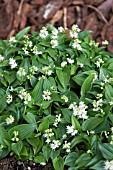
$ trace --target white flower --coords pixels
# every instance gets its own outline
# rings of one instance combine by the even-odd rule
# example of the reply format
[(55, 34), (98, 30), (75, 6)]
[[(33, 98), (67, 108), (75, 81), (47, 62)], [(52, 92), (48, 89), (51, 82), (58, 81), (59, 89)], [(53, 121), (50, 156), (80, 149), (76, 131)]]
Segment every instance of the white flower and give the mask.
[(13, 123), (14, 122), (14, 118), (11, 114), (10, 116), (6, 118), (6, 122), (8, 125)]
[(70, 36), (73, 38), (78, 38), (78, 33), (76, 31), (70, 30)]
[(19, 76), (25, 76), (26, 74), (25, 69), (21, 67), (20, 67), (18, 71), (17, 70), (17, 74), (19, 74)]
[(72, 47), (81, 51), (82, 49), (81, 44), (80, 46), (81, 41), (77, 39), (75, 40), (74, 41), (72, 45)]
[(49, 143), (51, 142), (51, 141), (48, 137), (46, 141), (44, 142)]
[(66, 102), (68, 102), (68, 97), (64, 95), (60, 98), (62, 99)]
[(100, 67), (101, 63), (105, 63), (104, 62), (100, 57), (96, 62), (95, 65), (96, 63), (97, 67)]
[(67, 64), (66, 60), (65, 62), (64, 60), (61, 64), (61, 67), (65, 67)]
[(69, 58), (67, 58), (67, 60), (69, 64), (73, 64), (74, 62), (74, 60)]
[(76, 130), (74, 130), (74, 126), (69, 126), (69, 125), (66, 127), (67, 131), (66, 133), (68, 134), (72, 134), (70, 135), (75, 136), (76, 133), (77, 135), (78, 131)]
[(50, 66), (46, 66), (41, 69), (45, 72), (43, 73), (47, 74), (49, 76), (54, 72), (52, 71)]
[(48, 33), (47, 28), (43, 27), (42, 26), (42, 30), (40, 30), (39, 36), (43, 39), (45, 39), (48, 35)]
[(111, 131), (113, 134), (113, 127), (111, 127)]
[(62, 139), (66, 139), (67, 137), (67, 135), (65, 133), (62, 137), (64, 138)]
[(58, 38), (58, 31), (55, 27), (55, 29), (53, 29), (52, 33), (51, 38), (54, 39)]
[(24, 104), (29, 104), (27, 103), (31, 101), (31, 97), (29, 93), (27, 91), (26, 94), (24, 97)]
[(110, 166), (111, 166), (109, 161), (107, 161), (109, 160), (105, 161), (105, 165), (104, 168), (105, 170), (109, 170)]
[(43, 95), (42, 96), (44, 100), (51, 100), (51, 95), (50, 97), (51, 93), (49, 90), (45, 90), (47, 91), (43, 91)]
[(15, 131), (13, 132), (14, 136), (12, 139), (12, 141), (14, 141), (18, 142), (19, 140), (18, 136), (17, 138), (18, 134), (18, 131)]
[(10, 104), (11, 103), (13, 98), (12, 95), (8, 94), (10, 95), (7, 95), (7, 103)]
[(62, 33), (65, 29), (61, 26), (59, 27), (58, 28), (59, 32)]
[(53, 126), (57, 127), (59, 122), (61, 121), (61, 114), (57, 115), (56, 114), (56, 118), (54, 123)]
[(11, 69), (15, 68), (17, 65), (16, 61), (12, 58), (10, 58), (9, 61), (9, 63), (11, 67)]
[(70, 147), (71, 143), (69, 141), (68, 144), (66, 140), (64, 145), (63, 143), (63, 149), (66, 149), (66, 153), (67, 151), (69, 154), (70, 150)]
[(39, 164), (45, 166), (47, 164), (44, 162), (42, 162)]
[(0, 61), (3, 61), (4, 59), (4, 58), (1, 54), (0, 56)]
[(36, 66), (33, 66), (29, 68), (30, 72), (32, 72), (33, 75), (38, 69)]
[(85, 103), (81, 101), (79, 104), (79, 105), (78, 107), (74, 101), (71, 105), (70, 103), (69, 109), (72, 109), (73, 110), (73, 114), (74, 116), (78, 116), (78, 118), (87, 119), (88, 118), (86, 108), (87, 110), (87, 106), (84, 104)]
[(58, 46), (58, 41), (54, 39), (50, 41), (50, 42), (52, 46), (52, 48), (54, 48)]
[(81, 31), (79, 27), (77, 27), (79, 26), (74, 24), (72, 27), (72, 30), (75, 31), (80, 32)]
[(103, 41), (102, 40), (102, 45), (108, 45), (109, 44), (107, 40)]
[(99, 101), (94, 100), (93, 103), (93, 108), (94, 106), (93, 111), (99, 111), (101, 106), (104, 104), (102, 104), (103, 100), (101, 99), (97, 100)]
[(33, 45), (32, 41), (28, 41), (28, 46), (30, 47), (34, 46)]
[(73, 25), (72, 28), (72, 30), (70, 30), (70, 36), (73, 38), (78, 38), (78, 32), (80, 32), (80, 30), (78, 26), (79, 25)]
[(54, 150), (57, 148), (59, 148), (59, 147), (61, 144), (62, 143), (58, 140), (53, 140), (53, 143), (50, 144), (51, 149)]
[(14, 38), (16, 37), (10, 37), (9, 42), (16, 42), (18, 41)]

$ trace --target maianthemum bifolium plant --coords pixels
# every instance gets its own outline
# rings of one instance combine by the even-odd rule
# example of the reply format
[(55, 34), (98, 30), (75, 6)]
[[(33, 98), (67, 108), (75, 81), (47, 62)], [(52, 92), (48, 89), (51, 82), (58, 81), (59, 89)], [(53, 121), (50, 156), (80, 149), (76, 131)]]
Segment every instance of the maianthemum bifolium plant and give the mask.
[(5, 158), (11, 151), (16, 155), (17, 159), (30, 160), (45, 165), (50, 161), (55, 170), (64, 170), (65, 168), (69, 170), (86, 170), (90, 169), (97, 170), (113, 170), (113, 56), (105, 51), (106, 46), (99, 47), (97, 43), (89, 38), (91, 31), (87, 31), (81, 32), (77, 25), (73, 25), (71, 31), (61, 27), (57, 29), (48, 24), (48, 28), (43, 27), (39, 32), (32, 32), (30, 36), (26, 36), (30, 28), (28, 27), (23, 30), (9, 40), (1, 40), (0, 43), (0, 159)]

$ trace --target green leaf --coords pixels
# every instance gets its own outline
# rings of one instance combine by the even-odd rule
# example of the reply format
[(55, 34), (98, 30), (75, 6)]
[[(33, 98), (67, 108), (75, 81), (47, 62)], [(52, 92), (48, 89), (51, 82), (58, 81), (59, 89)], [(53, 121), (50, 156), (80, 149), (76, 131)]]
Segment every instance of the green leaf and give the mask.
[(31, 93), (31, 95), (34, 100), (34, 102), (40, 102), (38, 101), (42, 100), (42, 96), (43, 92), (42, 94), (43, 90), (43, 79), (40, 79), (37, 83), (35, 87)]
[(75, 146), (81, 142), (85, 142), (85, 138), (84, 140), (83, 136), (78, 136), (74, 137), (74, 138), (71, 142), (71, 148), (75, 147)]
[(93, 166), (99, 162), (102, 158), (100, 155), (96, 155), (86, 166), (86, 167), (90, 167)]
[(44, 155), (41, 153), (39, 153), (37, 157), (36, 155), (34, 158), (34, 162), (36, 163), (39, 163), (46, 162)]
[(111, 99), (113, 96), (113, 87), (111, 85), (107, 84), (105, 86), (105, 96), (108, 101), (111, 101)]
[(49, 128), (49, 117), (51, 116), (48, 116), (42, 119), (42, 123), (40, 124), (38, 129), (40, 132), (44, 132), (45, 130)]
[(53, 159), (53, 166), (55, 170), (64, 170), (64, 162), (63, 158), (59, 156), (60, 157), (55, 157), (57, 158)]
[(70, 78), (69, 72), (68, 74), (66, 71), (63, 71), (59, 68), (57, 68), (56, 71), (57, 76), (59, 81), (60, 81), (61, 84), (64, 89), (67, 89), (67, 86), (69, 82)]
[(82, 130), (85, 131), (90, 130), (94, 130), (98, 125), (104, 121), (104, 118), (94, 117), (90, 117), (90, 118), (83, 122), (82, 126)]
[(19, 156), (22, 149), (23, 145), (22, 141), (20, 141), (16, 143), (13, 143), (12, 142), (11, 147), (15, 154), (17, 154)]
[(7, 131), (3, 128), (5, 127), (0, 127), (0, 143), (1, 145), (5, 145), (6, 147), (6, 144), (4, 140), (10, 140), (11, 138)]
[(56, 59), (56, 57), (57, 53), (55, 49), (48, 48), (46, 51), (55, 61)]
[(83, 83), (86, 78), (86, 75), (83, 73), (75, 75), (72, 79), (79, 85), (82, 86)]
[(6, 95), (2, 96), (0, 98), (0, 113), (3, 112), (4, 108), (5, 110), (7, 97)]
[(0, 153), (0, 160), (1, 160), (6, 157), (9, 153), (9, 150), (5, 148), (4, 147)]
[(75, 117), (75, 116), (72, 115), (71, 118), (72, 125), (76, 130), (80, 130), (81, 129), (80, 125), (78, 121)]
[(19, 125), (18, 125), (10, 129), (8, 133), (12, 136), (13, 136), (13, 132), (16, 131), (18, 131), (19, 135), (18, 136), (20, 140), (22, 140), (26, 138), (29, 134), (35, 130), (36, 126), (37, 125), (31, 124), (21, 124)]
[(87, 37), (91, 34), (92, 34), (92, 31), (91, 30), (88, 30), (78, 33), (78, 38), (82, 40), (83, 39)]
[(81, 95), (83, 95), (83, 96), (87, 94), (91, 89), (92, 88), (92, 84), (94, 77), (95, 74), (92, 74), (88, 76), (85, 80), (81, 88)]
[(48, 79), (46, 78), (45, 77), (43, 84), (43, 90), (45, 90), (45, 91), (50, 89), (51, 85)]
[(37, 125), (35, 117), (32, 113), (28, 112), (25, 116), (24, 114), (23, 117), (29, 124), (33, 124), (36, 125), (37, 128)]
[(51, 152), (51, 151), (50, 147), (46, 146), (43, 146), (42, 150), (43, 152), (44, 158), (45, 156), (45, 158), (47, 162), (50, 156)]
[(79, 168), (79, 169), (83, 167), (83, 168), (88, 164), (91, 159), (90, 154), (86, 153), (84, 153), (76, 160), (75, 165), (79, 165), (76, 167)]
[[(31, 138), (27, 138), (27, 140), (33, 147), (37, 147), (39, 145), (40, 141), (39, 137), (34, 137), (34, 136)], [(34, 133), (33, 135), (35, 135)]]
[(99, 148), (101, 152), (103, 157), (107, 160), (113, 160), (113, 145), (108, 143), (102, 143), (104, 144), (99, 144)]
[(101, 161), (103, 160), (99, 161), (98, 163), (91, 167), (90, 168), (94, 170), (103, 170), (105, 166), (105, 161)]
[(76, 160), (79, 156), (77, 152), (72, 152), (68, 154), (65, 159), (64, 165), (70, 166), (74, 165), (74, 164)]
[(24, 37), (23, 36), (27, 34), (30, 29), (30, 27), (27, 27), (25, 28), (19, 32), (16, 36), (17, 41), (18, 40), (20, 40)]

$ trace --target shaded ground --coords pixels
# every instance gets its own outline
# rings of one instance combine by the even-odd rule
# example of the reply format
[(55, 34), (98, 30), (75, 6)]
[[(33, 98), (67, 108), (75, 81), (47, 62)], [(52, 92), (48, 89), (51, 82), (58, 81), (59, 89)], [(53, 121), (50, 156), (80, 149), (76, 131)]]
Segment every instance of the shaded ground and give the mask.
[(38, 31), (41, 27), (46, 25), (46, 23), (49, 23), (56, 26), (57, 27), (61, 25), (65, 27), (71, 28), (72, 24), (77, 23), (81, 29), (82, 30), (87, 30), (89, 29), (93, 31), (93, 33), (92, 38), (99, 42), (101, 45), (101, 41), (107, 39), (109, 42), (108, 50), (113, 53), (113, 0), (0, 0), (0, 38), (5, 39), (16, 34), (18, 31), (29, 25), (31, 26), (31, 30), (34, 31), (32, 30)]
[(4, 158), (4, 159), (0, 161), (0, 170), (53, 170), (53, 169), (50, 164), (46, 165), (47, 166), (42, 166), (38, 164), (34, 163), (31, 161), (21, 161), (15, 160), (17, 159), (13, 156), (8, 156), (10, 157)]
[[(70, 28), (74, 23), (78, 24), (82, 31), (83, 30), (88, 30), (88, 29), (93, 31), (92, 38), (97, 41), (101, 44), (102, 40), (106, 40), (105, 39), (109, 41), (108, 51), (112, 52), (113, 54), (113, 0), (0, 0), (0, 39), (9, 39), (9, 37), (13, 36), (20, 30), (27, 26), (31, 26), (31, 31), (39, 31), (41, 27), (47, 25), (45, 24), (49, 23), (57, 27), (62, 26)], [(0, 170), (52, 170), (51, 167), (47, 166), (45, 168), (36, 164), (34, 164), (30, 161), (23, 162), (19, 161), (18, 161), (13, 157), (8, 157), (0, 161)]]

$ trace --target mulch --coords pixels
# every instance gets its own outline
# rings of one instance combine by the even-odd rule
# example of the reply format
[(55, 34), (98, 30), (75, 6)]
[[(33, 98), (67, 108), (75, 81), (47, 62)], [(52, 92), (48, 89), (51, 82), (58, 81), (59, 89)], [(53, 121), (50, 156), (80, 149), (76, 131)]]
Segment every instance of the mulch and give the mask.
[[(53, 25), (56, 27), (61, 26), (66, 27), (70, 29), (72, 25), (76, 23), (81, 29), (82, 31), (85, 30), (91, 30), (94, 32), (91, 36), (91, 38), (97, 41), (101, 45), (102, 41), (104, 40), (108, 40), (109, 44), (107, 50), (112, 53), (113, 53), (113, 0), (0, 0), (0, 39), (8, 39), (12, 36), (13, 36), (21, 30), (27, 26), (31, 26), (31, 31), (39, 31), (42, 26), (46, 26), (48, 23)], [(50, 166), (43, 167), (33, 163), (32, 161), (24, 161), (26, 162), (16, 160), (15, 156), (10, 156), (0, 161), (0, 170), (51, 170)]]
[(48, 23), (54, 25), (55, 27), (62, 26), (70, 28), (74, 23), (78, 24), (82, 31), (83, 30), (91, 30), (93, 31), (92, 38), (101, 44), (101, 42), (105, 39), (109, 41), (108, 51), (113, 52), (113, 0), (0, 0), (0, 38), (3, 39), (9, 39), (9, 37), (13, 36), (19, 31), (22, 29), (27, 26), (31, 26), (31, 31), (39, 31), (42, 26), (44, 26)]

